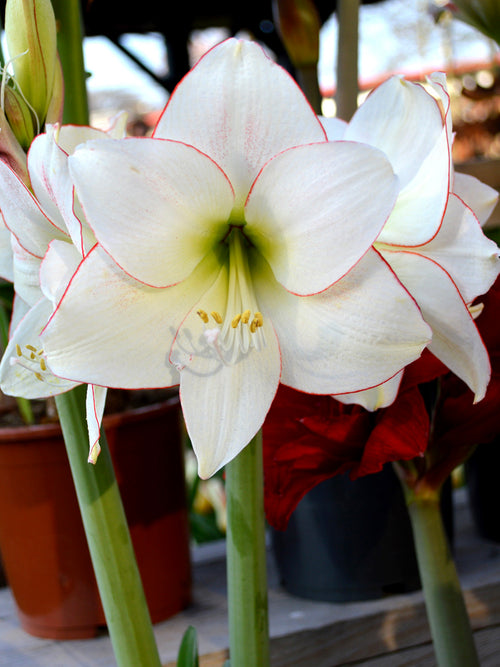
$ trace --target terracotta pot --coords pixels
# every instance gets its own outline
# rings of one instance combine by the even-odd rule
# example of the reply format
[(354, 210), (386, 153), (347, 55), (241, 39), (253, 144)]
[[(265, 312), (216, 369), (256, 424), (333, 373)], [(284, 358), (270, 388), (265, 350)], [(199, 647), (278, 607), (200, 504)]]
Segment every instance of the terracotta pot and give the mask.
[[(35, 636), (60, 639), (93, 637), (105, 622), (60, 427), (51, 424), (0, 429), (0, 547), (8, 581), (14, 596), (22, 629)], [(185, 608), (190, 603), (191, 583), (188, 523), (178, 398), (166, 402), (105, 417), (105, 430), (153, 623), (161, 621)]]

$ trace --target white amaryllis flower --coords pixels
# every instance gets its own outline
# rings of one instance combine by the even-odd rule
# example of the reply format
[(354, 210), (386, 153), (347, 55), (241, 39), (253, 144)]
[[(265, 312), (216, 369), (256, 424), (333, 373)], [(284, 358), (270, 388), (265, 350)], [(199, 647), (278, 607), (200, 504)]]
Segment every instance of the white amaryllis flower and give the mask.
[[(74, 387), (77, 383), (54, 376), (48, 368), (39, 337), (71, 277), (84, 256), (96, 242), (79, 208), (68, 173), (67, 158), (78, 144), (89, 139), (106, 137), (106, 133), (86, 127), (66, 126), (62, 128), (48, 126), (46, 133), (37, 137), (32, 144), (28, 156), (28, 169), (32, 190), (31, 192), (8, 165), (0, 161), (0, 208), (5, 224), (11, 235), (11, 250), (4, 244), (2, 248), (3, 263), (13, 262), (13, 279), (16, 294), (9, 341), (0, 365), (0, 387), (4, 393), (27, 398), (43, 398), (61, 393)], [(87, 395), (87, 409), (90, 444), (89, 460), (94, 462), (99, 452), (99, 429), (104, 407), (106, 390), (101, 387), (89, 387)], [(111, 130), (112, 136), (123, 136), (125, 119), (121, 118)]]
[[(429, 349), (473, 390), (476, 402), (484, 396), (490, 375), (488, 354), (473, 320), (469, 306), (476, 297), (488, 291), (500, 271), (499, 248), (483, 234), (481, 227), (495, 206), (498, 195), (496, 191), (472, 177), (454, 173), (451, 154), (452, 137), (450, 103), (444, 75), (437, 73), (428, 78), (427, 90), (420, 84), (411, 83), (399, 76), (392, 77), (373, 91), (357, 111), (349, 124), (336, 119), (322, 119), (330, 140), (358, 140), (377, 147), (385, 152), (400, 180), (401, 189), (392, 213), (374, 245), (418, 303), (424, 318), (432, 328), (433, 334)], [(396, 396), (402, 372), (383, 385), (364, 393), (335, 397), (346, 403), (357, 402), (372, 410), (390, 404)]]
[(372, 246), (391, 210), (399, 187), (387, 160), (379, 150), (353, 142), (328, 143), (321, 125), (293, 80), (252, 42), (231, 39), (207, 53), (173, 92), (152, 138), (129, 138), (119, 141), (88, 142), (69, 158), (70, 170), (87, 217), (99, 243), (83, 260), (42, 337), (51, 368), (58, 375), (96, 384), (126, 388), (170, 386), (179, 383), (183, 411), (202, 477), (208, 477), (236, 455), (261, 427), (280, 381), (303, 391), (322, 394), (374, 386), (420, 355), (430, 333), (413, 301)]

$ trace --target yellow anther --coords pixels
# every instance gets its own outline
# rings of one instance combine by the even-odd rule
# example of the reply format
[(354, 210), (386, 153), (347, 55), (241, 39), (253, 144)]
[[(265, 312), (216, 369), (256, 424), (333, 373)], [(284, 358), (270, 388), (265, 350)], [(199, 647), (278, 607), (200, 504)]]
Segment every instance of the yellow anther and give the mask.
[(223, 320), (222, 316), (217, 311), (213, 311), (212, 310), (211, 315), (217, 324), (222, 324)]
[(244, 324), (247, 324), (250, 318), (250, 314), (251, 314), (250, 310), (245, 310), (242, 314), (241, 318), (241, 322)]
[(19, 344), (16, 344), (16, 352), (19, 357), (23, 356), (22, 355), (22, 351), (21, 348)]
[(256, 330), (258, 325), (255, 319), (254, 318), (250, 324), (250, 331), (251, 333), (255, 333)]
[(46, 365), (45, 361), (42, 357), (40, 360), (40, 368), (42, 371), (46, 371), (47, 368)]
[(30, 357), (33, 361), (36, 357), (34, 352), (33, 352), (30, 353)]
[(42, 376), (39, 372), (35, 372), (34, 374), (36, 378), (40, 381), (43, 381), (43, 377)]
[(257, 311), (254, 315), (254, 321), (256, 322), (256, 326), (258, 327), (262, 327), (263, 325), (263, 317), (261, 312)]
[(207, 314), (204, 310), (200, 309), (197, 311), (198, 316), (201, 318), (204, 323), (208, 323), (209, 319), (208, 315)]
[(32, 352), (36, 352), (37, 350), (37, 348), (29, 344), (28, 343), (25, 347)]
[(238, 325), (241, 319), (242, 315), (240, 314), (239, 314), (235, 316), (231, 322), (231, 326), (232, 328), (236, 328)]

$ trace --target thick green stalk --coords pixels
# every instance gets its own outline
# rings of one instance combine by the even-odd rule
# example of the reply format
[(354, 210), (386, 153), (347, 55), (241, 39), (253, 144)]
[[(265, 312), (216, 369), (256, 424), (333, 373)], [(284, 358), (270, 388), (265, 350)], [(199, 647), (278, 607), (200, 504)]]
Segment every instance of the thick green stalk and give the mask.
[(449, 547), (443, 524), (439, 501), (439, 492), (427, 490), (423, 493), (415, 493), (404, 485), (413, 532), (419, 569), (428, 617), (438, 667), (479, 667), (479, 662), (468, 615), (455, 566)]
[(252, 441), (226, 468), (227, 520), (227, 572), (230, 651), (230, 662), (233, 667), (269, 667), (269, 645), (265, 529), (263, 493), (262, 436), (260, 432)]
[(83, 49), (83, 34), (80, 4), (79, 0), (52, 0), (54, 11), (58, 25), (57, 38), (57, 46), (62, 66), (65, 85), (65, 94), (63, 118), (63, 123), (82, 125), (89, 125), (89, 119)]
[(85, 419), (85, 386), (81, 385), (71, 391), (55, 397), (90, 552), (117, 664), (121, 667), (136, 667), (140, 665), (155, 667), (161, 664), (130, 536), (113, 467), (105, 437), (101, 438), (101, 452), (96, 465), (87, 464), (88, 446), (88, 436)]
[(337, 5), (338, 31), (337, 50), (337, 91), (336, 95), (337, 117), (349, 122), (357, 107), (358, 85), (358, 52), (359, 10), (360, 0), (338, 0)]
[[(88, 447), (85, 400), (86, 387), (82, 385), (56, 398), (56, 404), (62, 428), (88, 544), (117, 664), (121, 667), (136, 667), (140, 665), (160, 667), (160, 659), (118, 487), (104, 433), (101, 438), (101, 453), (95, 466), (87, 463)], [(66, 87), (64, 111), (64, 123), (88, 124), (89, 116), (86, 90), (82, 40), (83, 34), (79, 0), (52, 0), (58, 27), (58, 46)]]

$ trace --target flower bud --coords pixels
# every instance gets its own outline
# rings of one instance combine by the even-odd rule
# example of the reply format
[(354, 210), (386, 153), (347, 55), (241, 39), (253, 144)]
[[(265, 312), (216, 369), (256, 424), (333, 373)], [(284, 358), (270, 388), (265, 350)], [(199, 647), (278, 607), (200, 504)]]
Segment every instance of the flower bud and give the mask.
[(14, 135), (21, 146), (26, 151), (37, 133), (36, 120), (34, 121), (33, 114), (26, 102), (17, 90), (8, 85), (4, 87), (3, 100), (3, 110)]
[(57, 55), (57, 47), (56, 24), (52, 5), (50, 0), (7, 0), (5, 12), (5, 33), (10, 62), (16, 84), (24, 97), (38, 117), (39, 127), (43, 126), (52, 95)]
[(305, 67), (318, 64), (319, 55), (319, 40), (320, 22), (319, 15), (313, 0), (274, 0), (273, 7), (276, 22), (279, 33), (292, 64), (296, 67)]
[(457, 18), (471, 25), (500, 44), (500, 0), (454, 0), (446, 5)]
[(22, 181), (27, 185), (29, 181), (26, 162), (26, 154), (15, 136), (9, 124), (2, 108), (0, 108), (0, 160), (7, 163), (15, 172)]

